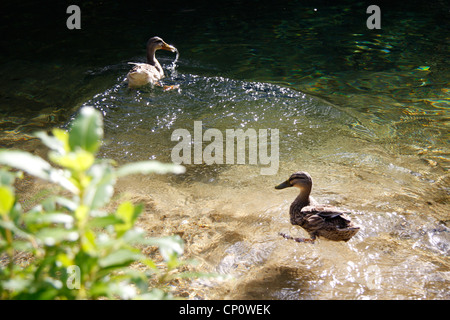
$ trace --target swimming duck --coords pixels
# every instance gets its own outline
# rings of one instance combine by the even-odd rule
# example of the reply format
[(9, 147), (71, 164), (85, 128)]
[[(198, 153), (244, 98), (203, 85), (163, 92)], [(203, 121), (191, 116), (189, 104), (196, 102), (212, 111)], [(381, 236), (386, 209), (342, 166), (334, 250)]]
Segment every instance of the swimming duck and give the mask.
[(312, 187), (312, 177), (306, 172), (297, 172), (291, 175), (289, 179), (274, 188), (281, 189), (294, 186), (300, 189), (300, 193), (290, 207), (290, 220), (291, 224), (300, 226), (308, 232), (311, 238), (294, 238), (288, 235), (280, 233), (285, 238), (294, 240), (298, 242), (313, 242), (318, 237), (322, 237), (334, 241), (348, 241), (359, 231), (360, 227), (353, 223), (345, 214), (345, 212), (331, 206), (323, 205), (319, 205), (310, 195)]
[(155, 57), (155, 52), (160, 49), (175, 52), (178, 50), (176, 48), (166, 43), (159, 37), (153, 37), (148, 40), (147, 45), (147, 63), (138, 63), (130, 62), (128, 63), (134, 65), (134, 66), (127, 75), (128, 82), (128, 86), (131, 88), (142, 86), (148, 84), (157, 85), (162, 86), (159, 82), (164, 76), (164, 72), (159, 62)]

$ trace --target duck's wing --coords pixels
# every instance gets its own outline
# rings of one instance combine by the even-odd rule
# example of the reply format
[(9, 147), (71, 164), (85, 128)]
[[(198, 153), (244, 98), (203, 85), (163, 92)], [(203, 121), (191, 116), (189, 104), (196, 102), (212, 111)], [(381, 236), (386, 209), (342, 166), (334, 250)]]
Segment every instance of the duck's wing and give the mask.
[(137, 66), (143, 66), (148, 64), (145, 63), (140, 63), (132, 62), (128, 62), (128, 64), (129, 64)]
[(337, 217), (341, 217), (345, 219), (344, 215), (343, 217), (342, 215), (346, 213), (332, 206), (331, 206), (312, 205), (314, 206), (307, 206), (301, 209), (303, 213), (308, 213), (317, 215), (324, 219), (331, 219)]
[(318, 215), (325, 219), (329, 219), (338, 217), (345, 218), (342, 216), (344, 213), (345, 212), (340, 212), (332, 211), (328, 212), (326, 211), (322, 211), (317, 213)]
[(128, 64), (133, 65), (133, 66), (130, 72), (150, 72), (152, 67), (151, 65), (144, 63), (142, 63), (128, 62)]

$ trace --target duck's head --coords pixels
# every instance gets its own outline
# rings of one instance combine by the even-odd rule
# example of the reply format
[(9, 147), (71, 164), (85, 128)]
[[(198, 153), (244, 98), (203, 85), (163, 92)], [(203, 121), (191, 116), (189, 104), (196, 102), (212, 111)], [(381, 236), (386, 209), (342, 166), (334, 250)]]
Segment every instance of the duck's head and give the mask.
[(155, 52), (155, 51), (160, 49), (169, 51), (174, 52), (178, 51), (177, 50), (176, 48), (166, 43), (159, 37), (155, 36), (155, 37), (150, 38), (147, 43), (147, 51), (150, 52)]
[(301, 189), (308, 189), (310, 190), (312, 186), (312, 179), (310, 175), (306, 172), (305, 172), (300, 171), (293, 174), (285, 181), (275, 187), (275, 189), (282, 189), (295, 186)]

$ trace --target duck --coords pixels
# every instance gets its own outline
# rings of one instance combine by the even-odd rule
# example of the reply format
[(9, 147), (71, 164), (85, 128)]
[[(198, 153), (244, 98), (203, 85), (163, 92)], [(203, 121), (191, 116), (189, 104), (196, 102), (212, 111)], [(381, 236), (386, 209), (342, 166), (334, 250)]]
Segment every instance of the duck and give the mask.
[(318, 204), (316, 200), (310, 196), (312, 185), (312, 179), (310, 174), (306, 172), (300, 171), (293, 174), (285, 181), (275, 187), (278, 190), (290, 187), (296, 187), (300, 189), (300, 193), (292, 203), (289, 212), (291, 224), (300, 226), (309, 233), (311, 239), (305, 238), (294, 238), (283, 233), (279, 234), (285, 238), (294, 240), (298, 242), (309, 242), (314, 243), (317, 237), (321, 237), (333, 241), (342, 241), (347, 242), (360, 230), (360, 226), (354, 224), (348, 216), (348, 212), (345, 212), (333, 206)]
[(149, 39), (146, 46), (147, 52), (147, 63), (143, 63), (129, 62), (127, 63), (135, 66), (127, 73), (128, 85), (129, 88), (135, 88), (149, 84), (154, 85), (162, 86), (159, 81), (165, 77), (164, 72), (159, 62), (155, 56), (156, 51), (161, 49), (173, 52), (177, 52), (177, 49), (173, 46), (167, 44), (164, 40), (156, 36)]

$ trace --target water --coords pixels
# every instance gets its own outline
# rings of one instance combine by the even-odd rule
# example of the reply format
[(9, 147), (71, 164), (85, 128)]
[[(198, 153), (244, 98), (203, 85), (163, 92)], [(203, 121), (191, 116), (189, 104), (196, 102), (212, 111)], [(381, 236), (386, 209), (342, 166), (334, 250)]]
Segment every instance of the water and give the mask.
[(174, 60), (171, 64), (171, 65), (167, 67), (171, 75), (171, 77), (176, 77), (177, 75), (176, 71), (178, 59), (179, 59), (179, 52), (175, 47), (175, 50), (176, 56)]
[[(170, 6), (140, 7), (136, 4), (96, 5), (82, 9), (85, 18), (81, 34), (71, 33), (52, 24), (38, 28), (25, 42), (12, 31), (1, 46), (8, 44), (2, 69), (0, 139), (2, 145), (42, 152), (29, 135), (35, 130), (65, 124), (82, 105), (93, 105), (104, 113), (105, 142), (100, 154), (122, 163), (150, 159), (169, 162), (171, 151), (177, 142), (170, 140), (173, 131), (182, 127), (193, 133), (194, 121), (202, 121), (203, 131), (213, 127), (224, 133), (226, 129), (280, 129), (280, 161), (277, 175), (260, 175), (261, 165), (188, 165), (186, 174), (179, 176), (132, 177), (119, 181), (118, 191), (147, 206), (140, 224), (151, 235), (179, 234), (186, 242), (186, 256), (200, 261), (197, 269), (234, 277), (179, 282), (177, 292), (194, 299), (228, 298), (265, 299), (449, 299), (450, 263), (448, 148), (448, 8), (442, 3), (424, 5), (413, 1), (400, 7), (383, 5), (382, 29), (369, 32), (365, 26), (365, 4), (361, 2), (340, 4), (319, 1), (311, 5), (289, 4), (250, 6), (238, 2), (213, 10), (213, 4), (181, 3)], [(279, 236), (279, 232), (305, 237), (305, 232), (289, 223), (288, 209), (296, 194), (295, 189), (275, 190), (274, 186), (298, 170), (308, 171), (314, 180), (313, 195), (319, 202), (335, 205), (352, 212), (352, 219), (361, 226), (360, 232), (346, 244), (319, 240), (313, 245), (290, 242)], [(158, 51), (157, 56), (166, 72), (165, 85), (180, 84), (180, 89), (167, 92), (149, 88), (129, 90), (124, 80), (129, 68), (127, 61), (145, 61), (145, 40), (156, 34), (179, 49), (180, 55)], [(51, 42), (46, 34), (37, 31), (54, 29)], [(51, 14), (57, 14), (57, 8), (50, 7)]]
[[(178, 73), (178, 77), (169, 80), (180, 84), (181, 91), (168, 93), (151, 90), (128, 91), (125, 84), (119, 81), (114, 88), (86, 102), (104, 112), (107, 138), (103, 153), (120, 161), (155, 159), (170, 162), (170, 151), (176, 143), (169, 139), (174, 129), (185, 128), (193, 133), (193, 119), (202, 120), (203, 128), (280, 128), (280, 172), (274, 176), (260, 176), (259, 166), (225, 165), (190, 165), (184, 176), (131, 179), (121, 182), (121, 191), (133, 194), (137, 202), (143, 199), (151, 204), (150, 216), (141, 225), (150, 232), (178, 233), (186, 240), (189, 254), (200, 260), (201, 269), (237, 277), (233, 282), (198, 281), (190, 290), (191, 298), (346, 299), (448, 298), (448, 258), (449, 250), (448, 213), (446, 209), (446, 175), (436, 174), (436, 167), (413, 156), (394, 153), (382, 143), (377, 131), (363, 125), (351, 115), (330, 104), (286, 87), (270, 84)], [(319, 241), (314, 245), (289, 243), (279, 236), (279, 231), (305, 237), (300, 229), (290, 226), (288, 212), (290, 203), (296, 195), (294, 190), (278, 191), (273, 187), (299, 169), (310, 171), (314, 181), (314, 194), (320, 202), (333, 204), (352, 211), (352, 218), (363, 227), (356, 237), (346, 244)]]

